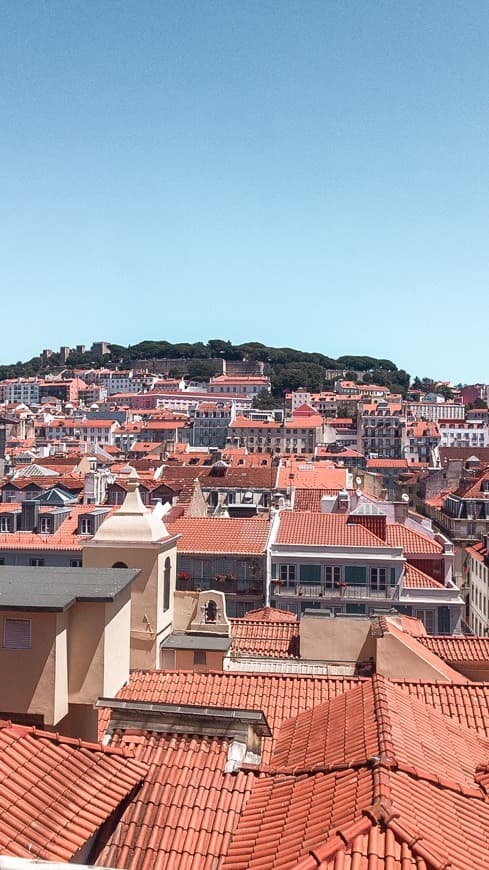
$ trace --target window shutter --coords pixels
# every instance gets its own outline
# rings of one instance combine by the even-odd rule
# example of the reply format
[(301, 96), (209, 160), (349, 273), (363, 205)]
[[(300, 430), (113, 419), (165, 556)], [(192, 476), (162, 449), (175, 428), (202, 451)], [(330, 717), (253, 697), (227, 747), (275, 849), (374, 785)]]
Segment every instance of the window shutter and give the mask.
[(3, 646), (7, 649), (31, 649), (31, 620), (5, 618), (4, 623), (4, 639)]

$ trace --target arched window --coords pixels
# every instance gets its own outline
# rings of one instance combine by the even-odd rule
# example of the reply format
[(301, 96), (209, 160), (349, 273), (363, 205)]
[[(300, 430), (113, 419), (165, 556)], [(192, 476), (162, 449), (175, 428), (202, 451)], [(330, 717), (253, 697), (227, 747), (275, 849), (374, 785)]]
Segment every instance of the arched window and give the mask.
[(170, 581), (171, 565), (171, 561), (168, 556), (165, 561), (164, 574), (163, 604), (163, 609), (168, 610), (170, 606)]
[(113, 568), (124, 568), (124, 569), (128, 568), (127, 564), (121, 561), (117, 561), (119, 562), (114, 563), (112, 567)]
[(216, 623), (217, 619), (217, 606), (216, 602), (212, 600), (208, 600), (205, 606), (205, 623)]

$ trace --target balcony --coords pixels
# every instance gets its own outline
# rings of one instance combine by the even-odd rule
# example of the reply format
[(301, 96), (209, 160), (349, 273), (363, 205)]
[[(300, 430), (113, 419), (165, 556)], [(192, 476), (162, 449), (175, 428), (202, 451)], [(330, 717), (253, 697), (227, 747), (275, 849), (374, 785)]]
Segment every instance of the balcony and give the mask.
[(313, 584), (298, 584), (290, 585), (282, 584), (272, 581), (272, 591), (274, 596), (287, 597), (301, 597), (311, 599), (315, 599), (319, 598), (356, 600), (365, 598), (383, 600), (393, 598), (396, 591), (396, 587), (387, 586), (385, 589), (375, 589), (366, 585), (344, 585), (340, 584), (332, 588), (321, 583)]
[(263, 582), (259, 577), (251, 579), (234, 578), (232, 579), (217, 579), (216, 575), (200, 577), (193, 577), (186, 572), (180, 572), (177, 576), (176, 589), (183, 591), (206, 591), (211, 589), (217, 591), (221, 591), (227, 595), (231, 595), (259, 597), (264, 597), (264, 586)]

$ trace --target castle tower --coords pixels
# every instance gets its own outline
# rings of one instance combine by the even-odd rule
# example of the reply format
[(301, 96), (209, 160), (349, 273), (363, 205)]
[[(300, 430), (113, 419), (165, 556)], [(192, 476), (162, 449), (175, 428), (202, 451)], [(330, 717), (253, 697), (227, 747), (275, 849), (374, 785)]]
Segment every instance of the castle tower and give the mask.
[(170, 536), (162, 519), (160, 504), (151, 510), (144, 506), (139, 491), (139, 477), (132, 468), (127, 483), (127, 492), (124, 502), (116, 512), (102, 523), (91, 541), (87, 542), (83, 549), (83, 567), (124, 567), (140, 569), (140, 574), (133, 583), (131, 595), (131, 638), (130, 665), (131, 669), (158, 668), (160, 663), (160, 644), (171, 631), (173, 620), (173, 604), (176, 576), (176, 545), (178, 536)]

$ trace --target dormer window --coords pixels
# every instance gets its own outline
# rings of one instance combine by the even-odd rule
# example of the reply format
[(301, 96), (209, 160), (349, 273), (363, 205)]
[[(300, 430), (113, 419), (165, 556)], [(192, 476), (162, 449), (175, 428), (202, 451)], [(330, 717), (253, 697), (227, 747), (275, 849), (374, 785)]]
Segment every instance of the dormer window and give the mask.
[(8, 532), (12, 531), (12, 518), (9, 516), (0, 516), (0, 532)]
[(92, 518), (89, 516), (83, 516), (85, 517), (80, 517), (79, 521), (78, 534), (83, 535), (92, 535)]
[(47, 534), (51, 533), (52, 529), (52, 518), (49, 516), (41, 516), (39, 523), (39, 530), (41, 534)]

